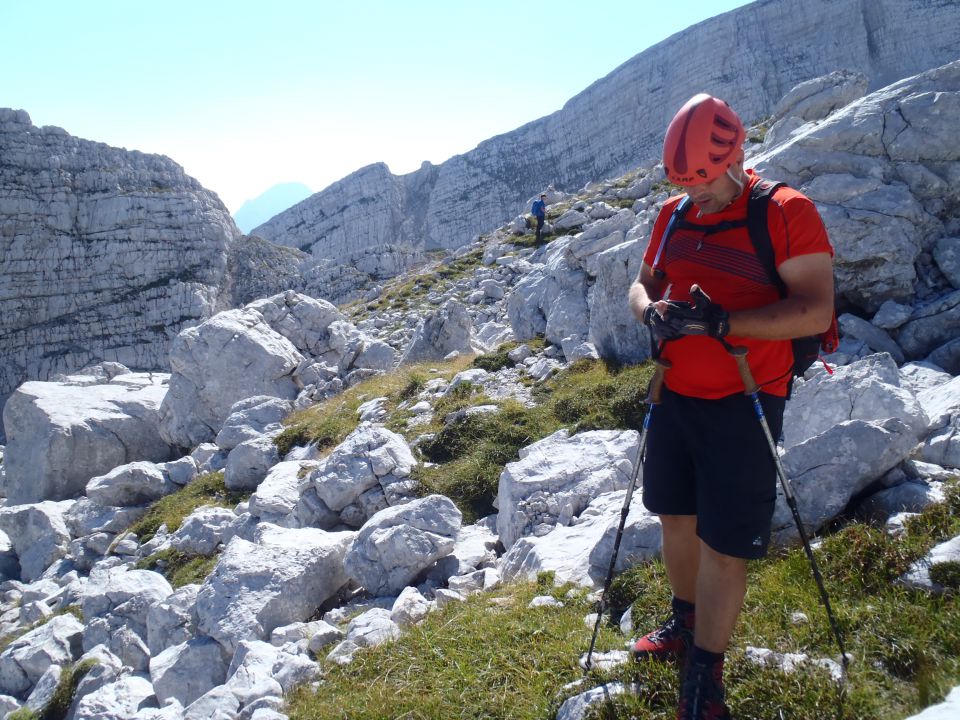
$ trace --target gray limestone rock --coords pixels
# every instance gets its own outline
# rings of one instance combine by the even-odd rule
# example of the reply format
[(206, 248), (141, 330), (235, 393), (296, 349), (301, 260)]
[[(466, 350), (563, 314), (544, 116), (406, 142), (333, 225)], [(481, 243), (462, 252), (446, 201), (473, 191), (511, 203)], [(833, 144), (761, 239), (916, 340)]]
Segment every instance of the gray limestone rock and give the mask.
[(838, 319), (840, 334), (865, 342), (872, 351), (888, 353), (898, 365), (903, 363), (905, 359), (903, 352), (890, 335), (881, 328), (852, 314), (844, 313)]
[(910, 358), (921, 358), (945, 343), (955, 338), (960, 329), (960, 289), (929, 301), (915, 308), (909, 320), (899, 329), (898, 342)]
[(943, 237), (938, 240), (933, 249), (933, 256), (939, 269), (947, 278), (953, 287), (960, 289), (960, 237)]
[(37, 502), (48, 499), (58, 500), (82, 494), (90, 478), (109, 472), (118, 465), (139, 460), (161, 462), (171, 458), (173, 449), (159, 438), (159, 408), (166, 391), (167, 374), (125, 373), (104, 381), (93, 376), (75, 375), (56, 382), (25, 382), (9, 399), (4, 409), (8, 438), (4, 461), (7, 495), (12, 503)]
[(224, 473), (224, 478), (226, 487), (233, 490), (251, 490), (256, 489), (266, 476), (270, 469), (280, 461), (278, 449), (271, 436), (259, 436), (252, 439), (243, 441), (230, 451)]
[(344, 557), (344, 568), (347, 574), (374, 595), (396, 595), (414, 580), (419, 573), (453, 550), (456, 536), (461, 524), (462, 516), (459, 510), (448, 498), (438, 495), (431, 495), (424, 498), (382, 510), (372, 517), (359, 532)]
[(891, 516), (901, 512), (919, 513), (931, 505), (942, 500), (942, 493), (924, 482), (912, 482), (908, 481), (873, 494), (862, 503), (858, 509), (858, 513), (879, 524), (885, 523)]
[(236, 402), (254, 395), (267, 395), (293, 401), (298, 389), (291, 375), (304, 358), (290, 341), (273, 330), (258, 311), (250, 309), (221, 312), (197, 327), (189, 328), (178, 335), (171, 349), (170, 360), (173, 371), (168, 392), (161, 407), (161, 435), (172, 444), (190, 448), (214, 438)]
[(178, 588), (165, 598), (150, 604), (147, 616), (147, 641), (151, 654), (155, 655), (170, 647), (187, 641), (197, 635), (196, 630), (198, 620), (196, 602), (200, 586), (196, 584), (189, 584)]
[(837, 70), (826, 75), (800, 83), (792, 89), (776, 104), (773, 114), (774, 118), (799, 117), (806, 121), (825, 118), (834, 111), (863, 96), (868, 89), (868, 79), (863, 73), (844, 70)]
[[(500, 566), (504, 579), (535, 579), (540, 572), (553, 571), (558, 582), (571, 582), (590, 587), (600, 587), (608, 570), (614, 540), (626, 491), (620, 490), (597, 495), (570, 525), (559, 525), (544, 534), (525, 536), (516, 541), (501, 559)], [(659, 520), (645, 509), (636, 496), (627, 517), (616, 567), (621, 572), (636, 563), (648, 560), (660, 552), (661, 536)]]
[[(409, 447), (401, 436), (381, 426), (363, 423), (327, 456), (308, 477), (325, 509), (340, 512), (358, 502), (363, 494), (375, 491), (383, 498), (382, 506), (373, 508), (374, 512), (387, 506), (401, 504), (413, 497), (413, 485), (409, 476), (416, 462)], [(359, 522), (348, 523), (357, 527), (373, 514), (364, 509), (360, 513)]]
[(71, 615), (62, 615), (53, 618), (47, 623), (23, 635), (12, 642), (0, 655), (0, 693), (24, 699), (32, 688), (51, 665), (55, 664), (63, 666), (70, 664), (81, 655), (81, 636), (84, 625)]
[(390, 619), (399, 626), (403, 626), (417, 623), (425, 617), (433, 607), (433, 603), (426, 599), (416, 588), (408, 586), (400, 592), (390, 612)]
[(216, 437), (237, 403), (257, 395), (288, 401), (294, 400), (306, 384), (319, 381), (318, 367), (329, 369), (330, 378), (349, 380), (350, 372), (372, 373), (392, 365), (392, 350), (356, 329), (332, 304), (290, 291), (252, 302), (243, 308), (220, 313), (197, 327), (181, 332), (171, 348), (170, 361), (173, 374), (170, 380), (170, 389), (161, 406), (161, 434), (171, 442), (183, 447), (192, 447)]
[[(931, 293), (918, 283), (917, 268), (927, 250), (944, 232), (951, 205), (956, 202), (960, 191), (947, 181), (960, 156), (955, 144), (950, 142), (947, 118), (960, 90), (960, 63), (955, 62), (900, 81), (852, 103), (820, 123), (808, 125), (789, 140), (758, 155), (751, 161), (761, 174), (791, 182), (817, 203), (835, 249), (835, 273), (839, 295), (870, 312), (878, 309), (885, 300), (908, 301), (919, 292)], [(897, 340), (909, 356), (923, 355), (907, 345), (902, 334)]]
[(878, 327), (888, 330), (899, 328), (902, 325), (910, 318), (912, 312), (912, 308), (908, 306), (902, 305), (891, 300), (887, 300), (882, 303), (875, 314), (871, 322)]
[(472, 319), (464, 306), (456, 301), (449, 301), (441, 308), (425, 317), (417, 328), (414, 337), (400, 363), (410, 363), (428, 360), (440, 360), (452, 352), (468, 353), (474, 351), (471, 343)]
[(30, 582), (38, 578), (57, 560), (67, 555), (70, 537), (64, 518), (64, 513), (70, 503), (45, 501), (41, 503), (0, 508), (0, 529), (8, 536), (19, 561), (22, 579), (26, 582)]
[(140, 710), (146, 708), (157, 707), (157, 700), (152, 686), (149, 680), (137, 674), (124, 674), (114, 681), (84, 696), (75, 707), (74, 720), (128, 720)]
[(898, 367), (887, 353), (869, 356), (850, 365), (836, 368), (834, 374), (820, 373), (808, 380), (796, 383), (792, 397), (784, 412), (783, 446), (787, 449), (828, 430), (841, 422), (854, 419), (869, 421), (898, 418), (907, 423), (918, 441), (927, 432), (931, 420), (921, 404), (911, 392), (900, 387)]
[(626, 488), (631, 479), (638, 445), (638, 434), (634, 431), (589, 431), (570, 436), (565, 429), (520, 450), (520, 459), (507, 465), (500, 477), (496, 505), (498, 509), (497, 530), (502, 543), (508, 550), (519, 538), (530, 535), (543, 535), (556, 525), (567, 525), (584, 511), (591, 501), (602, 493)]
[(83, 634), (83, 648), (88, 652), (98, 645), (104, 645), (125, 664), (145, 671), (150, 652), (146, 644), (148, 613), (152, 604), (165, 600), (173, 591), (166, 579), (158, 573), (149, 570), (129, 569), (123, 565), (102, 570), (98, 564), (92, 572), (82, 591), (79, 604), (86, 624)]
[(35, 713), (40, 713), (50, 703), (54, 696), (63, 671), (59, 665), (51, 664), (40, 678), (24, 704), (25, 707), (31, 710)]
[[(808, 534), (814, 532), (842, 512), (852, 498), (908, 456), (916, 442), (916, 434), (897, 417), (875, 423), (858, 420), (845, 420), (816, 436), (790, 448), (783, 454), (782, 461)], [(784, 498), (782, 488), (778, 488), (777, 500), (772, 523), (772, 543), (780, 545), (796, 541), (799, 537), (793, 518)]]
[(178, 487), (169, 478), (160, 466), (150, 462), (139, 461), (118, 466), (104, 475), (92, 478), (86, 485), (86, 494), (89, 499), (103, 507), (126, 507), (147, 505), (175, 491)]
[(274, 628), (309, 618), (321, 604), (336, 592), (347, 580), (343, 566), (343, 557), (355, 534), (349, 532), (329, 533), (314, 529), (287, 530), (262, 523), (256, 530), (256, 544), (235, 536), (226, 546), (213, 572), (207, 577), (198, 593), (197, 604), (200, 632), (214, 638), (231, 653), (242, 639), (267, 639)]
[(249, 502), (249, 510), (252, 515), (271, 522), (275, 522), (292, 515), (301, 499), (301, 486), (310, 483), (305, 476), (308, 470), (314, 467), (315, 463), (296, 460), (279, 462), (271, 467), (263, 481), (252, 495)]
[(149, 668), (150, 679), (159, 702), (164, 703), (170, 698), (174, 698), (183, 705), (188, 705), (211, 689), (225, 682), (227, 665), (222, 656), (222, 649), (218, 643), (210, 638), (201, 636), (167, 648), (150, 659)]
[(239, 401), (230, 409), (230, 413), (216, 437), (216, 443), (222, 450), (231, 450), (242, 442), (254, 439), (266, 434), (271, 434), (282, 429), (281, 421), (293, 411), (292, 403), (275, 397), (265, 396), (255, 396)]
[(179, 528), (171, 534), (169, 539), (170, 547), (183, 553), (209, 556), (213, 554), (217, 547), (221, 544), (225, 530), (236, 520), (236, 514), (231, 510), (226, 508), (205, 506), (197, 509), (184, 519)]

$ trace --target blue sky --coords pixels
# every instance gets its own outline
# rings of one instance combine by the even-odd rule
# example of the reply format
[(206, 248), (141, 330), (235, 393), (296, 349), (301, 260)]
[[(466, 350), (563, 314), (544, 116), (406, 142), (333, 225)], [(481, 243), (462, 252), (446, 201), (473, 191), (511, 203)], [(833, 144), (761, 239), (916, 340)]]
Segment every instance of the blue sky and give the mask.
[(242, 202), (281, 182), (300, 181), (316, 191), (370, 162), (385, 161), (396, 174), (414, 171), (424, 159), (438, 163), (483, 141), (559, 109), (565, 101), (642, 50), (693, 24), (746, 3), (741, 0), (686, 0), (681, 3), (643, 0), (595, 5), (559, 0), (550, 3), (486, 2), (352, 2), (168, 0), (149, 2), (110, 0), (0, 0), (0, 106), (28, 110), (35, 125), (58, 125), (76, 136), (171, 157), (236, 211)]

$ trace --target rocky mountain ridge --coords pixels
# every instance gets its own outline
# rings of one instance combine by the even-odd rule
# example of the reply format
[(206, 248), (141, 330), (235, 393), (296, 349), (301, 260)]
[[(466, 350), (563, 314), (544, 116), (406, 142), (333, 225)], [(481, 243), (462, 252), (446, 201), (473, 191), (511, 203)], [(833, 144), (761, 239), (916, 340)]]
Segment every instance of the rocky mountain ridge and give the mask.
[(769, 116), (777, 103), (794, 85), (840, 68), (866, 76), (870, 90), (956, 58), (955, 30), (960, 20), (957, 4), (893, 0), (821, 0), (805, 3), (801, 11), (787, 0), (764, 0), (704, 21), (645, 50), (567, 102), (561, 110), (484, 143), (439, 165), (426, 164), (414, 173), (395, 177), (383, 163), (365, 167), (254, 229), (252, 234), (329, 259), (382, 244), (412, 245), (417, 250), (458, 247), (478, 234), (494, 229), (503, 217), (513, 215), (546, 184), (572, 191), (597, 178), (618, 175), (640, 164), (653, 163), (659, 155), (663, 129), (674, 111), (695, 92), (708, 91), (729, 101), (747, 121)]
[(222, 202), (168, 158), (123, 150), (72, 137), (57, 127), (34, 128), (26, 112), (0, 109), (0, 403), (24, 380), (45, 378), (99, 361), (115, 361), (140, 369), (164, 368), (170, 342), (181, 329), (196, 324), (231, 303), (225, 292), (228, 249), (240, 235)]

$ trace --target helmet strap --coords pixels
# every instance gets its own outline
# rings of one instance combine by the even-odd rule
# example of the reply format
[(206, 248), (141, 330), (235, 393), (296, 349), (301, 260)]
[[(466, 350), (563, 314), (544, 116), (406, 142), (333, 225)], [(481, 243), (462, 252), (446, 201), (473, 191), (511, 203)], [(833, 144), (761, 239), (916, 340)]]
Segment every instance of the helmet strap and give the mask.
[(727, 176), (737, 185), (739, 189), (738, 196), (742, 193), (745, 187), (745, 182), (742, 176), (742, 172), (737, 175), (733, 174), (733, 167), (729, 167), (726, 171)]

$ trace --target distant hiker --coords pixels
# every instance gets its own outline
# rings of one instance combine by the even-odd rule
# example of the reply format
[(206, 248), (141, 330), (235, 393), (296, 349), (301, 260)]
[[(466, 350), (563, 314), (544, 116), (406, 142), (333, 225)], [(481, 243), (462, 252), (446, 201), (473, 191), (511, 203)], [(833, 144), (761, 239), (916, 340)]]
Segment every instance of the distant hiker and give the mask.
[(792, 339), (826, 331), (833, 315), (832, 247), (813, 202), (796, 190), (768, 183), (766, 225), (776, 270), (766, 271), (748, 232), (748, 203), (762, 180), (751, 170), (744, 170), (744, 128), (737, 114), (723, 101), (702, 93), (690, 99), (673, 118), (666, 132), (663, 158), (667, 179), (685, 189), (692, 205), (686, 215), (674, 213), (685, 196), (668, 199), (657, 218), (638, 278), (630, 288), (630, 309), (650, 330), (668, 364), (663, 395), (649, 426), (649, 449), (643, 461), (643, 503), (661, 518), (664, 562), (673, 593), (671, 616), (662, 626), (634, 642), (635, 659), (675, 660), (685, 664), (678, 720), (729, 719), (722, 683), (723, 661), (746, 591), (746, 560), (765, 556), (769, 544), (777, 476), (770, 450), (733, 359), (719, 340), (748, 348), (748, 363), (761, 389), (760, 398), (774, 438), (779, 437), (785, 405), (793, 375)]
[(542, 229), (545, 221), (546, 205), (546, 194), (542, 193), (536, 201), (532, 205), (531, 212), (535, 217), (537, 222), (536, 231), (536, 243), (539, 244), (542, 238)]

